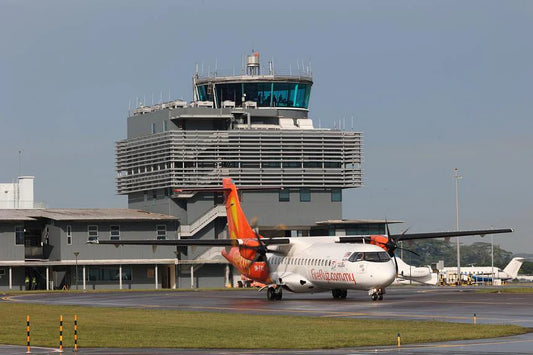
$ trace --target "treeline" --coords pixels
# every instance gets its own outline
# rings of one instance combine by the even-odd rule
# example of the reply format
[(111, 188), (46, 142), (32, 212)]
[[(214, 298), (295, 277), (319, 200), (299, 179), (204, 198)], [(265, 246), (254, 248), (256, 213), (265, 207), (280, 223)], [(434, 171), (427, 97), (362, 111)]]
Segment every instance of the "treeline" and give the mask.
[[(435, 264), (440, 260), (444, 260), (444, 266), (453, 266), (457, 265), (457, 259), (456, 240), (447, 241), (434, 239), (430, 241), (406, 241), (399, 244), (404, 248), (413, 251), (420, 255), (415, 255), (405, 250), (403, 252), (403, 260), (407, 263), (413, 265), (424, 265)], [(461, 263), (462, 266), (491, 266), (491, 243), (481, 242), (477, 242), (470, 245), (460, 245)], [(498, 245), (494, 245), (494, 267), (504, 268), (512, 258), (513, 253), (501, 249)], [(524, 263), (520, 272), (526, 274), (524, 268), (528, 263)], [(401, 257), (401, 250), (397, 250), (396, 255)]]

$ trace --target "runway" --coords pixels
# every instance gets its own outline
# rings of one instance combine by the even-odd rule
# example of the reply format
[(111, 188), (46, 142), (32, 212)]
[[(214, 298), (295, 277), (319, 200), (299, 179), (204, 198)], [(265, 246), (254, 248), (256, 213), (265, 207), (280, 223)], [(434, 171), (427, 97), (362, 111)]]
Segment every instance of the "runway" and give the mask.
[[(474, 313), (478, 324), (512, 324), (533, 328), (533, 294), (489, 293), (475, 293), (476, 287), (459, 287), (455, 288), (435, 287), (389, 287), (383, 301), (372, 302), (366, 292), (351, 291), (346, 300), (334, 300), (329, 293), (311, 294), (296, 294), (284, 292), (282, 301), (267, 301), (265, 293), (259, 293), (255, 290), (205, 291), (112, 292), (94, 293), (51, 293), (20, 295), (8, 297), (5, 301), (31, 303), (107, 307), (127, 307), (161, 309), (175, 309), (197, 311), (282, 315), (330, 317), (341, 318), (365, 318), (419, 320), (432, 320), (452, 322), (473, 322)], [(440, 353), (531, 353), (533, 346), (533, 333), (506, 338), (453, 342), (402, 347), (402, 352), (407, 353), (433, 352)], [(339, 353), (398, 352), (397, 348), (386, 347), (374, 349), (339, 349)], [(276, 351), (268, 351), (264, 353), (280, 353)]]

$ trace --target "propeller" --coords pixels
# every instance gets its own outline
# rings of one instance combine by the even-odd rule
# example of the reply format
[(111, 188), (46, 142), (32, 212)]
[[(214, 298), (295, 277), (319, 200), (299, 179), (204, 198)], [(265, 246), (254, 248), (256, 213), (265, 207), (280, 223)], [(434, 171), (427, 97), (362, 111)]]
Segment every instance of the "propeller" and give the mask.
[(418, 256), (420, 256), (419, 254), (411, 250), (401, 247), (397, 246), (403, 236), (406, 234), (409, 229), (409, 228), (405, 229), (397, 238), (392, 237), (389, 228), (387, 221), (385, 221), (386, 230), (387, 236), (387, 242), (385, 243), (380, 243), (380, 244), (384, 245), (389, 255), (394, 259), (396, 270), (396, 274), (398, 274), (398, 265), (396, 257), (395, 252), (398, 249), (407, 251), (414, 254)]

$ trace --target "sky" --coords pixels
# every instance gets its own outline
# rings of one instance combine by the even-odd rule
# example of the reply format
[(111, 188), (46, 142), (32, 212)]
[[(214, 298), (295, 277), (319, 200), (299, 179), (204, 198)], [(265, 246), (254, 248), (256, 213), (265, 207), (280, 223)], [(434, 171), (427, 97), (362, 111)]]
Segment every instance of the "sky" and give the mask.
[[(364, 132), (364, 186), (343, 193), (343, 218), (385, 218), (405, 221), (404, 225), (394, 226), (392, 232), (420, 232), (456, 230), (455, 168), (459, 169), (459, 224), (461, 229), (514, 228), (514, 234), (494, 236), (494, 243), (510, 251), (533, 253), (533, 193), (530, 185), (533, 180), (533, 40), (533, 1), (506, 1), (275, 1), (120, 1), (46, 1), (0, 0), (0, 182), (10, 182), (20, 175), (35, 175), (35, 200), (50, 208), (99, 208), (128, 207), (126, 198), (115, 193), (114, 142), (126, 138), (126, 120), (130, 106), (140, 99), (149, 104), (169, 97), (191, 100), (192, 76), (196, 67), (229, 72), (239, 70), (244, 55), (259, 50), (264, 65), (271, 58), (278, 69), (296, 68), (303, 62), (312, 69), (314, 82), (309, 113), (317, 128), (342, 128)], [(491, 241), (475, 237), (461, 242)]]

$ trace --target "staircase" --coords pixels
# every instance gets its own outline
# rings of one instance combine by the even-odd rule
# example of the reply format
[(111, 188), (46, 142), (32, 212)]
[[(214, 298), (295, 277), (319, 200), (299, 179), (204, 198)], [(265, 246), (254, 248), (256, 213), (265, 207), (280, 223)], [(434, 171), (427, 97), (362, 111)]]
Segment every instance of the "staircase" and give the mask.
[(185, 238), (194, 236), (196, 233), (206, 226), (215, 219), (219, 217), (226, 217), (226, 210), (225, 206), (221, 205), (217, 205), (196, 220), (190, 225), (180, 225), (179, 230), (179, 234), (181, 238), (185, 237)]

